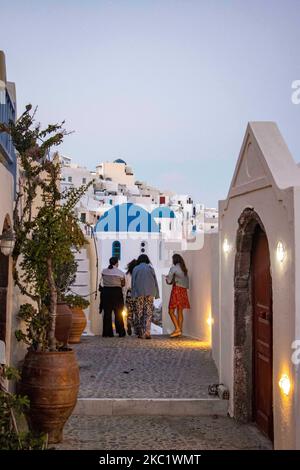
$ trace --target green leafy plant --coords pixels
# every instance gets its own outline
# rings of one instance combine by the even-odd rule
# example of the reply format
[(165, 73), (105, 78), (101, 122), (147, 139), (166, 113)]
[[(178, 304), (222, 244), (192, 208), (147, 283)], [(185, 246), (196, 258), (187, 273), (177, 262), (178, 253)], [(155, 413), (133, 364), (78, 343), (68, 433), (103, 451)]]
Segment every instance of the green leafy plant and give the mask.
[(20, 308), (18, 315), (19, 319), (23, 320), (26, 326), (26, 333), (21, 330), (16, 330), (15, 335), (18, 341), (22, 341), (28, 345), (31, 349), (36, 350), (45, 350), (48, 344), (47, 339), (47, 332), (49, 328), (50, 322), (50, 316), (47, 307), (43, 304), (39, 310), (31, 304), (23, 304)]
[(75, 282), (78, 265), (75, 258), (73, 254), (73, 258), (63, 264), (55, 262), (54, 272), (55, 280), (58, 292), (58, 299), (61, 301), (65, 301), (65, 298), (71, 287)]
[(83, 309), (86, 309), (90, 304), (90, 302), (81, 296), (74, 294), (69, 294), (64, 297), (64, 299), (66, 302), (71, 308), (76, 307)]
[(0, 379), (1, 383), (0, 392), (0, 450), (43, 450), (47, 448), (47, 435), (36, 435), (26, 430), (20, 431), (18, 423), (26, 412), (28, 411), (30, 404), (27, 397), (22, 396), (8, 392), (4, 385), (4, 380), (19, 380), (20, 376), (18, 370), (2, 365), (0, 367)]
[(63, 127), (64, 123), (49, 125), (44, 129), (34, 121), (36, 110), (32, 111), (32, 106), (28, 105), (25, 111), (17, 121), (8, 124), (0, 123), (0, 132), (5, 132), (10, 135), (19, 157), (20, 171), (20, 188), (17, 194), (13, 220), (15, 236), (15, 246), (13, 252), (13, 274), (15, 282), (21, 292), (33, 301), (34, 306), (30, 308), (28, 303), (21, 307), (19, 317), (25, 321), (26, 327), (26, 332), (16, 331), (17, 339), (22, 340), (32, 349), (38, 351), (57, 351), (57, 343), (55, 337), (55, 329), (57, 309), (57, 304), (61, 292), (72, 280), (72, 272), (63, 280), (64, 286), (59, 286), (63, 278), (58, 274), (63, 272), (66, 266), (74, 266), (74, 250), (79, 250), (85, 244), (85, 239), (80, 227), (75, 211), (75, 206), (92, 182), (79, 188), (71, 188), (61, 192), (59, 186), (61, 171), (59, 159), (57, 154), (50, 158), (50, 149), (61, 144), (64, 136), (68, 134)]

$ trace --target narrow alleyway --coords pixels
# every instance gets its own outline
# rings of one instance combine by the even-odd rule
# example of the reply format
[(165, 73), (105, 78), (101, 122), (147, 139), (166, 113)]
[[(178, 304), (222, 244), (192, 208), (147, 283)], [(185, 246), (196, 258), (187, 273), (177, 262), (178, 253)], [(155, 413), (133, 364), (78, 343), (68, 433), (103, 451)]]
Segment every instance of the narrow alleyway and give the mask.
[[(82, 343), (74, 346), (80, 366), (81, 381), (79, 397), (81, 402), (108, 399), (163, 399), (175, 402), (175, 408), (182, 406), (176, 399), (209, 400), (208, 385), (218, 382), (217, 371), (211, 356), (211, 352), (208, 344), (185, 337), (174, 339), (164, 336), (153, 336), (151, 340), (140, 340), (134, 337), (116, 338), (95, 337), (82, 337)], [(271, 445), (253, 425), (240, 424), (226, 416), (226, 412), (218, 415), (213, 413), (203, 416), (170, 416), (147, 416), (122, 413), (114, 415), (108, 412), (97, 416), (92, 413), (81, 414), (83, 408), (77, 408), (65, 427), (63, 444), (56, 445), (56, 449), (137, 450), (149, 449), (166, 450), (252, 449), (270, 449)], [(227, 403), (222, 402), (226, 410)]]

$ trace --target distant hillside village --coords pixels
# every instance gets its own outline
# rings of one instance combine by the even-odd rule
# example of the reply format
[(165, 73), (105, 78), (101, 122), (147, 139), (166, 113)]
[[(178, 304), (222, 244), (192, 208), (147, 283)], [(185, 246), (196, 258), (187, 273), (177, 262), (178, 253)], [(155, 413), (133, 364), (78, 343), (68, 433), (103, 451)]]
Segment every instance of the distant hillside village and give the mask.
[(127, 203), (136, 204), (148, 210), (153, 210), (154, 207), (159, 207), (168, 206), (177, 213), (181, 213), (184, 220), (188, 222), (186, 225), (186, 230), (205, 232), (217, 231), (218, 227), (218, 211), (214, 208), (205, 208), (203, 204), (199, 203), (195, 203), (189, 195), (177, 194), (171, 191), (163, 191), (150, 185), (145, 182), (136, 179), (132, 168), (122, 159), (117, 159), (112, 162), (105, 162), (98, 164), (95, 171), (91, 171), (86, 168), (72, 162), (71, 158), (64, 156), (60, 156), (62, 167), (62, 189), (70, 187), (78, 187), (83, 184), (93, 181), (86, 195), (82, 198), (78, 208), (81, 221), (90, 225), (95, 226), (97, 222), (106, 211), (115, 206)]

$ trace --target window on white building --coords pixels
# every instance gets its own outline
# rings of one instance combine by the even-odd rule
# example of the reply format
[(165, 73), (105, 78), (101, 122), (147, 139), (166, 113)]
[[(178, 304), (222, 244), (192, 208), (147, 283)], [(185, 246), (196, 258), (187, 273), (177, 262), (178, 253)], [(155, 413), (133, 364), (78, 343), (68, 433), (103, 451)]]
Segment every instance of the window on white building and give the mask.
[(72, 176), (69, 176), (68, 178), (68, 182), (70, 182), (71, 184), (72, 180)]
[(84, 178), (86, 177), (82, 178), (82, 184), (86, 184), (86, 178)]
[(114, 241), (112, 245), (112, 255), (113, 257), (117, 257), (120, 261), (121, 257), (121, 243), (118, 241)]
[(142, 241), (140, 245), (140, 250), (141, 254), (143, 254), (147, 253), (147, 247), (148, 249), (147, 243), (146, 241)]

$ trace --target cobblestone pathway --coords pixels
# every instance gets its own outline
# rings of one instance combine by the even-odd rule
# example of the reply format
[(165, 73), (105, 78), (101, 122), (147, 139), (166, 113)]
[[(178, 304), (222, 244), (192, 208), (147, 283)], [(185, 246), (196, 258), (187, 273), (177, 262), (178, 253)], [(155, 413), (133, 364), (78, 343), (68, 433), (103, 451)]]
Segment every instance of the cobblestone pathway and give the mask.
[(72, 416), (66, 426), (64, 432), (65, 438), (63, 443), (55, 447), (60, 450), (165, 450), (238, 450), (271, 449), (270, 442), (260, 434), (254, 426), (250, 425), (238, 424), (232, 419), (224, 417), (140, 417), (135, 416), (127, 417), (86, 417)]
[(135, 337), (115, 338), (83, 337), (81, 344), (74, 346), (79, 361), (81, 382), (79, 397), (85, 398), (207, 398), (207, 389), (209, 384), (218, 382), (217, 371), (207, 344), (187, 338), (171, 339), (165, 336), (153, 336), (151, 340), (140, 340)]
[[(217, 373), (208, 345), (188, 338), (171, 339), (164, 336), (154, 336), (152, 340), (140, 340), (134, 337), (116, 338), (96, 337), (83, 337), (81, 344), (74, 346), (79, 361), (81, 379), (80, 398), (207, 398), (207, 385), (218, 382)], [(189, 450), (244, 449), (270, 449), (271, 445), (254, 426), (241, 424), (228, 417), (206, 416), (195, 417), (155, 416), (83, 416), (73, 415), (65, 426), (63, 443), (54, 447), (58, 449), (77, 450)]]

